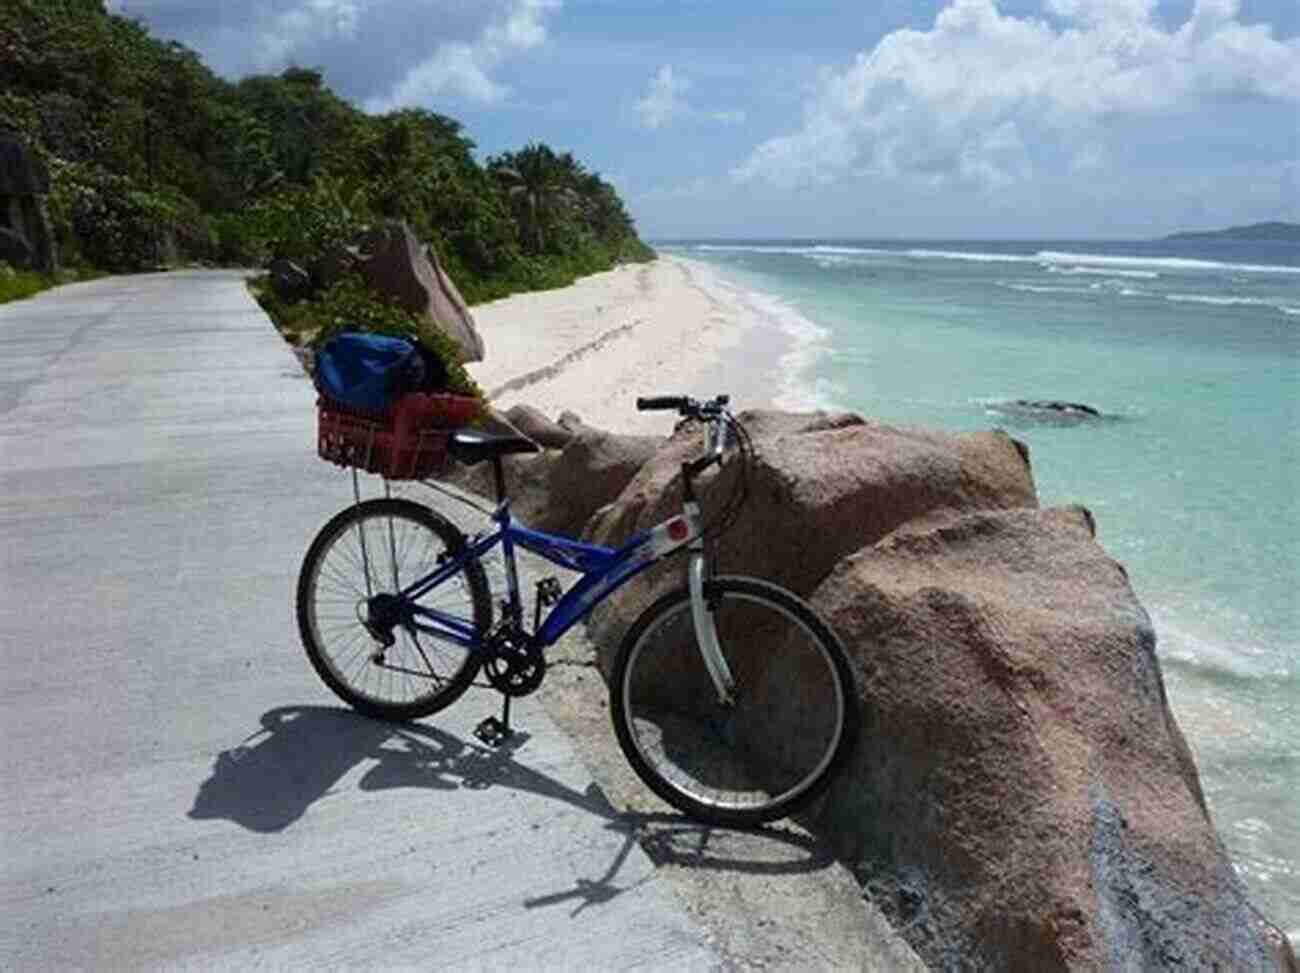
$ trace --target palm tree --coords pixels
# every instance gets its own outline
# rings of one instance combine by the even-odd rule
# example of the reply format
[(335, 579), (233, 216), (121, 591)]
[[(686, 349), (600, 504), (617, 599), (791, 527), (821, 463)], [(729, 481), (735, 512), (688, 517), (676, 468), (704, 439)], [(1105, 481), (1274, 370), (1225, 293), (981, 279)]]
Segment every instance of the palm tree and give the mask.
[(520, 229), (521, 240), (535, 254), (540, 254), (544, 248), (543, 226), (548, 215), (562, 202), (569, 201), (576, 195), (568, 183), (574, 163), (570, 157), (559, 157), (545, 144), (531, 143), (518, 152), (505, 154), (490, 161), (489, 168), (505, 184), (508, 196), (517, 201), (524, 214), (524, 222)]

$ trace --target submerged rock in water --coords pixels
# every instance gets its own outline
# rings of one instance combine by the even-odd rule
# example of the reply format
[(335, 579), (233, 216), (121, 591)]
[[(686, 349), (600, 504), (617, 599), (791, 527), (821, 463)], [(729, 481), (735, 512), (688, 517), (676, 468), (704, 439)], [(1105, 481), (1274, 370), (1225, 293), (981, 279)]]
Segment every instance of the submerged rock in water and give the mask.
[(1003, 417), (1016, 425), (1074, 425), (1108, 418), (1100, 410), (1087, 404), (1057, 400), (1017, 399), (986, 404), (987, 411)]
[(1039, 400), (1016, 400), (1015, 405), (1019, 407), (1039, 411), (1048, 411), (1060, 414), (1094, 417), (1101, 417), (1100, 411), (1086, 404), (1074, 403), (1052, 400), (1047, 401)]

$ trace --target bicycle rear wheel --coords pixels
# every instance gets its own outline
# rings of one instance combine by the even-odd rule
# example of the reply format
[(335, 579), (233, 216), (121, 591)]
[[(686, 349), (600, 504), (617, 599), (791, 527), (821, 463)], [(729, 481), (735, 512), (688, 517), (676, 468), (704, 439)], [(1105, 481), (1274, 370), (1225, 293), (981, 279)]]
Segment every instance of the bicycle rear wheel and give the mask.
[(616, 736), (631, 766), (652, 790), (673, 806), (698, 819), (723, 825), (748, 826), (784, 817), (820, 793), (848, 757), (858, 734), (858, 709), (850, 668), (838, 639), (805, 602), (784, 589), (756, 579), (724, 576), (707, 583), (705, 590), (725, 658), (737, 685), (736, 700), (728, 706), (721, 703), (696, 641), (689, 592), (685, 587), (660, 598), (641, 615), (625, 636), (612, 674), (611, 707)]
[[(455, 526), (425, 506), (404, 499), (375, 499), (345, 509), (329, 521), (314, 540), (305, 557), (297, 587), (297, 617), (303, 645), (316, 672), (337, 696), (362, 713), (390, 720), (411, 720), (441, 710), (459, 698), (472, 682), (480, 666), (477, 654), (462, 646), (415, 630), (408, 622), (388, 625), (394, 643), (385, 647), (373, 623), (386, 598), (428, 574), (465, 548), (465, 538)], [(480, 634), (490, 629), (492, 614), (490, 591), (481, 562), (470, 560), (460, 571), (421, 598), (419, 604), (472, 622)]]

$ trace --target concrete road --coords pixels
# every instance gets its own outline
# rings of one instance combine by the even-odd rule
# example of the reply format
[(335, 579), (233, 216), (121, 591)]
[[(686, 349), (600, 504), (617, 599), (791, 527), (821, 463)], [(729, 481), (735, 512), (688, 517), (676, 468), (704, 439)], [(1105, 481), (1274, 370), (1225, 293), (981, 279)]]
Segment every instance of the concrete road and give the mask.
[(498, 707), (496, 695), (475, 689), (449, 712), (401, 728), (360, 718), (341, 706), (315, 677), (299, 645), (290, 602), (301, 557), (319, 525), (350, 499), (350, 478), (314, 456), (314, 395), (288, 351), (233, 272), (179, 272), (74, 284), (0, 309), (0, 719), (3, 786), (0, 790), (0, 969), (313, 967), (554, 969), (711, 968), (718, 960), (630, 836), (622, 832), (565, 738), (531, 699), (515, 708), (522, 744), (510, 752), (490, 751), (475, 742), (470, 728)]

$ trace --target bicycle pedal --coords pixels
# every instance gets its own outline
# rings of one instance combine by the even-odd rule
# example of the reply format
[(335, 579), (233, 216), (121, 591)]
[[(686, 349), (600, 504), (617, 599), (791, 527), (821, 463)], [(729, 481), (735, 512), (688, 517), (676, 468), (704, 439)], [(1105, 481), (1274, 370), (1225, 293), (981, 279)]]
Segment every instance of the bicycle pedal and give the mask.
[(489, 716), (481, 721), (475, 729), (474, 734), (480, 741), (492, 748), (500, 747), (513, 736), (515, 731), (495, 716)]

